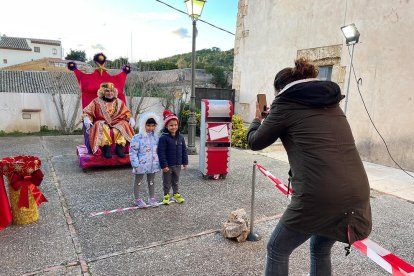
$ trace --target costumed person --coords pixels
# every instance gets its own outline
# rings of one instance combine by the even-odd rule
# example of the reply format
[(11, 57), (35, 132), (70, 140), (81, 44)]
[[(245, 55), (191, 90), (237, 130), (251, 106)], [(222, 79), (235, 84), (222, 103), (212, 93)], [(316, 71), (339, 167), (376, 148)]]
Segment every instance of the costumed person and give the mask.
[(351, 246), (355, 241), (367, 238), (371, 231), (372, 225), (370, 202), (370, 189), (366, 173), (355, 143), (348, 121), (339, 104), (343, 98), (339, 87), (335, 82), (317, 80), (318, 69), (304, 58), (296, 59), (294, 68), (288, 67), (277, 73), (274, 80), (274, 86), (276, 97), (271, 106), (269, 115), (263, 120), (260, 108), (256, 104), (256, 115), (247, 133), (248, 144), (252, 150), (260, 150), (266, 148), (280, 138), (287, 152), (291, 168), (290, 181), (292, 188), (291, 201), (268, 241), (265, 275), (288, 275), (289, 255), (301, 244), (310, 239), (311, 276), (332, 274), (331, 261), (331, 248), (337, 240), (346, 244), (346, 254), (348, 254)]
[(178, 127), (179, 119), (175, 114), (168, 110), (164, 110), (163, 114), (165, 127), (158, 143), (158, 155), (162, 171), (163, 187), (164, 195), (162, 203), (165, 204), (170, 204), (170, 190), (173, 189), (173, 200), (179, 203), (183, 203), (184, 199), (179, 192), (179, 188), (178, 186), (181, 169), (182, 167), (186, 170), (188, 163), (188, 157), (187, 150), (184, 138), (179, 132)]
[[(110, 149), (110, 145), (115, 142), (116, 146), (116, 154), (120, 157), (125, 157), (124, 150), (127, 141), (130, 142), (134, 134), (135, 121), (130, 111), (126, 106), (124, 102), (117, 97), (117, 90), (112, 83), (102, 83), (97, 93), (98, 97), (91, 102), (83, 109), (83, 122), (87, 132), (89, 133), (89, 142), (93, 155), (97, 152), (98, 148), (101, 147), (102, 153), (105, 158), (111, 158), (112, 154)], [(112, 129), (113, 133), (113, 139), (112, 141), (110, 130)]]
[[(77, 64), (73, 61), (68, 62), (67, 66), (69, 70), (73, 71), (78, 82), (81, 92), (81, 100), (82, 108), (84, 108), (92, 101), (96, 98), (96, 93), (100, 88), (101, 83), (109, 82), (113, 83), (114, 87), (118, 90), (118, 98), (126, 103), (124, 92), (124, 87), (126, 80), (127, 75), (130, 73), (131, 69), (128, 64), (122, 66), (120, 73), (113, 75), (108, 74), (107, 70), (105, 67), (107, 61), (106, 56), (102, 53), (98, 53), (94, 55), (93, 60), (95, 62), (96, 68), (92, 73), (85, 73), (77, 68)], [(93, 154), (92, 149), (89, 143), (89, 138), (88, 134), (84, 131), (84, 142), (89, 154)]]
[(134, 135), (130, 143), (129, 156), (133, 170), (131, 171), (134, 175), (133, 188), (135, 200), (134, 203), (138, 208), (146, 208), (147, 205), (140, 195), (141, 182), (146, 174), (149, 198), (148, 199), (148, 205), (154, 207), (158, 207), (158, 202), (155, 196), (154, 181), (156, 172), (160, 171), (160, 167), (157, 149), (159, 139), (159, 135), (162, 125), (161, 119), (154, 113), (150, 112), (147, 112), (140, 115), (139, 124), (139, 134)]
[(94, 55), (93, 60), (97, 67), (94, 72), (89, 74), (81, 71), (77, 68), (77, 64), (73, 61), (68, 62), (67, 66), (69, 70), (73, 71), (78, 81), (82, 94), (82, 108), (86, 107), (92, 100), (96, 98), (96, 91), (100, 88), (100, 84), (104, 82), (109, 82), (113, 83), (119, 94), (118, 98), (125, 102), (124, 87), (127, 75), (130, 73), (131, 69), (129, 65), (123, 65), (121, 69), (122, 71), (115, 75), (109, 75), (105, 66), (107, 60), (105, 55), (102, 53), (98, 53)]

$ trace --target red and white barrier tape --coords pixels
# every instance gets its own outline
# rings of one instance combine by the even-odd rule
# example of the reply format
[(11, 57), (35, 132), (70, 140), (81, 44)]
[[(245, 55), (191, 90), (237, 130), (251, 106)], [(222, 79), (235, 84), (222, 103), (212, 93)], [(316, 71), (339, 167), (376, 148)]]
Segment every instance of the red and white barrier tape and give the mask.
[(268, 178), (274, 183), (276, 188), (289, 198), (291, 197), (291, 190), (290, 188), (289, 190), (287, 185), (283, 183), (269, 172), (268, 170), (261, 166), (262, 165), (257, 164), (256, 166), (259, 171)]
[[(147, 207), (141, 208), (143, 207), (131, 206), (132, 207), (119, 208), (111, 210), (107, 210), (99, 212), (93, 212), (89, 215), (92, 217), (98, 216), (101, 215), (107, 215), (113, 213), (120, 213), (129, 210), (140, 209), (144, 209), (155, 208), (152, 206), (147, 205)], [(163, 202), (158, 202), (158, 206), (167, 206), (169, 205), (165, 205), (161, 203)], [(175, 203), (175, 201), (174, 200), (170, 200), (170, 203)]]
[(112, 210), (107, 210), (99, 212), (94, 212), (89, 215), (92, 217), (101, 215), (105, 215), (113, 213), (118, 213), (129, 210), (138, 209), (140, 208), (136, 206), (131, 206), (133, 207), (120, 208)]
[[(414, 275), (414, 267), (389, 251), (383, 248), (376, 243), (371, 240), (367, 238), (365, 239), (354, 242), (353, 246), (361, 252), (383, 268), (391, 274), (396, 276), (409, 275)], [(288, 190), (288, 186), (272, 175), (267, 169), (262, 166), (257, 164), (256, 166), (258, 170), (275, 184), (275, 187), (285, 195), (287, 195), (290, 199), (291, 190)]]

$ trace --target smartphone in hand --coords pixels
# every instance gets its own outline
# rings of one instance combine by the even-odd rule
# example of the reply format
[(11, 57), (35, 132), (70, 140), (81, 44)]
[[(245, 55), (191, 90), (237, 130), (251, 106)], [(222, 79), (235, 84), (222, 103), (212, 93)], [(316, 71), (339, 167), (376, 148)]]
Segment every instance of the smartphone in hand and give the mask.
[(267, 108), (266, 94), (257, 94), (257, 100), (262, 117), (264, 118), (268, 115)]

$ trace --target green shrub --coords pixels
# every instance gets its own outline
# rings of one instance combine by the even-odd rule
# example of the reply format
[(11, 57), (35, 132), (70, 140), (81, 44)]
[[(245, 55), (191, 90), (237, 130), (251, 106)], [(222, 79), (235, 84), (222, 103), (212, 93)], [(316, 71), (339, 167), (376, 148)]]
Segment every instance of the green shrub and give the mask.
[[(182, 111), (180, 115), (180, 132), (184, 134), (188, 133), (188, 117), (189, 119), (190, 110), (185, 107)], [(199, 136), (200, 134), (200, 130), (201, 114), (200, 112), (196, 112), (196, 135)]]
[(40, 132), (49, 132), (50, 131), (47, 125), (41, 125), (40, 128)]
[(232, 146), (235, 147), (243, 149), (247, 149), (248, 145), (246, 140), (246, 136), (247, 130), (244, 124), (244, 122), (241, 116), (242, 115), (233, 115), (232, 120), (232, 135), (231, 133)]

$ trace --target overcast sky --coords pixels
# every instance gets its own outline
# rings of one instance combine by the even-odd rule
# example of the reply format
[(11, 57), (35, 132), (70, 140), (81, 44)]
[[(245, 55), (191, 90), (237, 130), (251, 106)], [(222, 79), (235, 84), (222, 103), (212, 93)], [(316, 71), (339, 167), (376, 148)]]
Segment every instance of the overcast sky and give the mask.
[[(0, 34), (12, 37), (23, 37), (61, 40), (65, 55), (72, 49), (86, 51), (88, 59), (98, 52), (104, 52), (110, 60), (120, 57), (128, 57), (131, 61), (146, 60), (152, 60), (177, 54), (191, 52), (192, 23), (189, 17), (155, 0), (37, 0), (7, 0), (1, 2)], [(238, 0), (207, 0), (201, 18), (206, 21), (231, 32), (235, 34)], [(202, 22), (198, 22), (197, 50), (214, 47), (226, 50), (234, 48), (234, 36), (210, 26)], [(161, 0), (182, 11), (187, 11), (183, 0)]]

